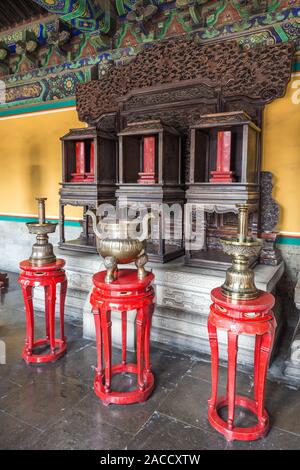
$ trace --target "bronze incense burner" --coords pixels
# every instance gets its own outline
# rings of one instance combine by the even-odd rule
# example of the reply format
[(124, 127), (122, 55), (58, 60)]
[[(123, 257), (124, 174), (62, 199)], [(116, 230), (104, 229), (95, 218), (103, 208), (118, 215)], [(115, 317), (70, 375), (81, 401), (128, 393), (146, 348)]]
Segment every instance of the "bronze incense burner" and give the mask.
[[(104, 259), (104, 263), (107, 270), (106, 282), (110, 283), (117, 279), (118, 269), (118, 264), (128, 264), (134, 261), (138, 269), (138, 279), (142, 280), (146, 277), (147, 273), (144, 266), (148, 261), (148, 257), (146, 253), (146, 241), (149, 235), (148, 224), (151, 215), (147, 214), (142, 221), (136, 220), (120, 220), (119, 222), (111, 221), (100, 222), (96, 227), (96, 220), (91, 213), (93, 221), (93, 226), (97, 239), (97, 248), (98, 252)], [(143, 226), (141, 235), (136, 234), (139, 225)]]
[(259, 291), (256, 287), (254, 281), (254, 272), (249, 266), (249, 261), (253, 256), (258, 256), (262, 248), (262, 240), (248, 237), (248, 216), (249, 206), (246, 204), (241, 204), (236, 206), (238, 207), (238, 219), (239, 221), (238, 238), (223, 238), (220, 240), (224, 252), (232, 256), (232, 266), (227, 270), (225, 283), (222, 285), (221, 290), (224, 296), (234, 300), (251, 300), (257, 298), (259, 295)]
[(56, 232), (57, 223), (46, 222), (45, 215), (45, 202), (48, 198), (35, 198), (38, 202), (38, 207), (39, 219), (38, 223), (28, 223), (26, 224), (30, 233), (36, 235), (36, 242), (32, 248), (32, 253), (29, 259), (30, 263), (35, 266), (41, 266), (52, 263), (56, 261), (56, 257), (53, 251), (53, 245), (49, 241), (48, 234)]

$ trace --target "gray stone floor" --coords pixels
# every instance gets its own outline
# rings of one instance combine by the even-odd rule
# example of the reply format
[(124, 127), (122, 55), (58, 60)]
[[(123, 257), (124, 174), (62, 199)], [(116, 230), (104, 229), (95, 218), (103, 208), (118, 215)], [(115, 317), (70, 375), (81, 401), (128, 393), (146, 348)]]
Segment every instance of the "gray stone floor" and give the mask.
[[(227, 443), (207, 422), (207, 402), (210, 392), (210, 366), (209, 357), (185, 353), (157, 345), (152, 345), (152, 364), (156, 379), (156, 390), (146, 403), (137, 405), (104, 407), (94, 394), (92, 386), (96, 352), (93, 342), (82, 339), (82, 325), (67, 322), (68, 354), (56, 363), (42, 366), (28, 366), (19, 358), (24, 342), (25, 327), (23, 303), (16, 275), (12, 274), (9, 292), (3, 297), (0, 309), (0, 338), (5, 341), (7, 352), (7, 365), (0, 365), (0, 449), (89, 449), (108, 450), (112, 449), (179, 450), (228, 449), (300, 449), (300, 393), (273, 382), (268, 382), (266, 403), (271, 419), (271, 430), (266, 438), (252, 443)], [(240, 370), (238, 384), (240, 392), (249, 395), (253, 387), (252, 377)], [(115, 388), (132, 387), (131, 377), (116, 377)], [(253, 418), (238, 410), (236, 414), (236, 423), (250, 424)], [(225, 389), (226, 379), (226, 368), (220, 368), (220, 389)], [(42, 333), (44, 319), (37, 317), (36, 331)], [(114, 350), (114, 361), (118, 361), (119, 351)]]

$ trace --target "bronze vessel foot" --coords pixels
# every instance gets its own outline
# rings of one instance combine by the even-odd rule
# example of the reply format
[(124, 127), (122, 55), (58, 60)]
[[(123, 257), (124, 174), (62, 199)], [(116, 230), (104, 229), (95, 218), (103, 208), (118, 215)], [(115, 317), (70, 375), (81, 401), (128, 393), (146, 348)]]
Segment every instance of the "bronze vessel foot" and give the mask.
[(146, 271), (144, 266), (146, 265), (148, 261), (148, 257), (146, 253), (143, 252), (137, 259), (135, 262), (136, 266), (138, 270), (138, 279), (141, 280), (145, 279), (147, 275), (147, 271)]
[(117, 259), (113, 256), (106, 256), (104, 260), (104, 264), (107, 271), (106, 277), (105, 278), (105, 282), (109, 284), (117, 279), (117, 275), (118, 269)]

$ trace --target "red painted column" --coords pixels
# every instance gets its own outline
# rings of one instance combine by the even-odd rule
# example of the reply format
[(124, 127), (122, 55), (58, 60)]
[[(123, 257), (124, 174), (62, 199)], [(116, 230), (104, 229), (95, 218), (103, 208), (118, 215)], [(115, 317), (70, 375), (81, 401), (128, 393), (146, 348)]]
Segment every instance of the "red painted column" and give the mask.
[(231, 131), (218, 131), (217, 156), (217, 167), (216, 171), (211, 172), (212, 179), (211, 177), (210, 182), (214, 183), (218, 182), (223, 183), (233, 182), (234, 180), (232, 171), (230, 171), (231, 159), (231, 140), (232, 135)]
[(85, 143), (81, 141), (82, 142), (76, 142), (75, 146), (76, 150), (76, 173), (72, 173), (71, 178), (72, 176), (71, 181), (74, 182), (80, 182), (84, 181), (85, 175)]
[(144, 137), (143, 158), (143, 172), (139, 172), (139, 178), (138, 183), (147, 184), (155, 184), (155, 137), (151, 136), (152, 137)]
[(90, 153), (90, 169), (89, 173), (86, 173), (86, 180), (90, 182), (94, 182), (95, 178), (95, 142), (93, 141), (91, 142)]

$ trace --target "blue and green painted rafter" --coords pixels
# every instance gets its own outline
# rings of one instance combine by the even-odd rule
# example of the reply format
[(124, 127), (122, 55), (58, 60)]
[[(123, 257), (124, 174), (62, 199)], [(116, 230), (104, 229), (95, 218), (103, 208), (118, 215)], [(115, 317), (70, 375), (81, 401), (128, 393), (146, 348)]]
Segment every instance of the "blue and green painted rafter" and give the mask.
[[(53, 102), (60, 106), (73, 100), (77, 84), (90, 80), (96, 68), (101, 76), (111, 63), (125, 63), (140, 52), (144, 45), (170, 37), (193, 33), (202, 44), (212, 40), (223, 40), (234, 38), (242, 47), (251, 48), (261, 44), (269, 45), (287, 41), (294, 41), (300, 50), (300, 0), (241, 1), (237, 0), (144, 0), (141, 9), (150, 2), (157, 7), (156, 11), (146, 23), (147, 34), (139, 25), (140, 17), (135, 21), (128, 21), (128, 15), (139, 0), (34, 0), (53, 14), (24, 25), (0, 33), (0, 80), (5, 81), (7, 93), (6, 103), (0, 104), (1, 115), (28, 111), (30, 106), (47, 107)], [(19, 42), (24, 42), (29, 32), (38, 44), (36, 56), (32, 57), (24, 52), (18, 52), (16, 47)], [(60, 43), (60, 33), (66, 29), (69, 33), (69, 39)], [(294, 63), (294, 72), (300, 71), (299, 58)], [(110, 29), (108, 19), (115, 22), (115, 27)]]
[(98, 31), (102, 33), (108, 33), (111, 27), (111, 8), (109, 0), (105, 0), (101, 2), (103, 6), (101, 6), (100, 2), (96, 0), (33, 0), (38, 4), (50, 12), (59, 15), (61, 19), (79, 30), (89, 32)]

